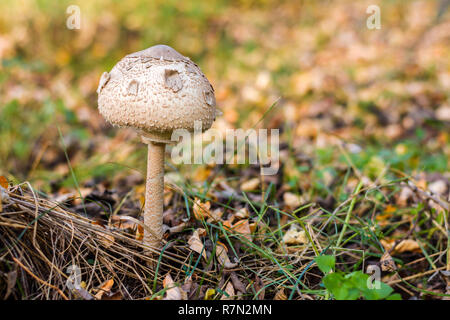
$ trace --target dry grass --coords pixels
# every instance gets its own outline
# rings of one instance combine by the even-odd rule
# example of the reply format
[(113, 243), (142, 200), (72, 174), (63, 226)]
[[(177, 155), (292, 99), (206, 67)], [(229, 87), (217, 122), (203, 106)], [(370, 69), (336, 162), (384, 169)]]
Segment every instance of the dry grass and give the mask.
[[(114, 289), (125, 299), (136, 299), (150, 297), (155, 293), (156, 281), (160, 282), (160, 277), (155, 277), (155, 268), (148, 267), (154, 265), (161, 274), (170, 271), (179, 273), (180, 267), (186, 264), (186, 258), (191, 253), (188, 249), (175, 245), (167, 246), (161, 258), (157, 250), (148, 247), (144, 249), (156, 253), (151, 256), (145, 255), (143, 244), (125, 231), (117, 230), (97, 224), (93, 221), (71, 212), (46, 199), (38, 198), (27, 183), (11, 188), (3, 194), (3, 210), (0, 214), (0, 241), (2, 245), (0, 260), (1, 270), (11, 270), (3, 275), (0, 290), (2, 296), (26, 299), (72, 299), (80, 296), (89, 299), (98, 287), (110, 279), (114, 279)], [(73, 264), (80, 268), (82, 278), (85, 282), (80, 290), (70, 291), (65, 284), (70, 275), (70, 268)], [(203, 272), (205, 279), (213, 279), (209, 273)]]

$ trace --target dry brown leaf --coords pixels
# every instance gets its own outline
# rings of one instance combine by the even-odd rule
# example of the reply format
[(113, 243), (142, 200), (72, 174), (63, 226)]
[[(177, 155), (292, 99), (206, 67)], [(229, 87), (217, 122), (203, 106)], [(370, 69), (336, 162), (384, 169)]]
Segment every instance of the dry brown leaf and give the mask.
[(421, 250), (419, 244), (414, 240), (410, 239), (406, 239), (402, 241), (395, 247), (394, 252), (402, 253), (403, 252), (421, 252)]
[(232, 263), (229, 258), (227, 253), (228, 251), (227, 247), (222, 243), (221, 242), (217, 242), (216, 249), (216, 256), (219, 263), (226, 268), (233, 268), (237, 266), (239, 264), (235, 263)]
[(243, 219), (249, 218), (250, 214), (249, 210), (248, 209), (244, 207), (244, 208), (239, 209), (234, 215), (236, 218)]
[(260, 184), (260, 179), (258, 178), (253, 178), (241, 184), (240, 189), (243, 191), (253, 191), (257, 189)]
[(111, 289), (114, 284), (114, 280), (113, 279), (109, 279), (102, 283), (97, 290), (97, 292), (94, 297), (98, 300), (101, 300), (103, 296), (105, 293), (109, 293)]
[(198, 167), (193, 173), (192, 176), (192, 180), (196, 181), (197, 182), (202, 182), (202, 183), (206, 180), (207, 180), (211, 173), (211, 168), (207, 166), (200, 166), (202, 167)]
[(426, 190), (427, 188), (427, 182), (425, 178), (426, 177), (422, 177), (422, 178), (418, 180), (415, 184), (417, 187), (423, 190)]
[(249, 225), (251, 234), (254, 234), (258, 225), (258, 223), (256, 222), (251, 223)]
[(261, 278), (256, 275), (255, 276), (255, 280), (253, 286), (256, 294), (257, 292), (258, 296), (258, 300), (264, 300), (265, 292), (264, 283)]
[(8, 189), (9, 185), (8, 181), (4, 176), (0, 176), (0, 186), (4, 188), (4, 189)]
[(200, 199), (196, 198), (194, 198), (193, 212), (195, 219), (199, 220), (203, 220), (212, 217), (210, 210), (211, 205), (209, 201), (205, 202), (202, 203)]
[(178, 286), (176, 285), (171, 276), (169, 272), (164, 279), (163, 282), (163, 286), (166, 290), (165, 294), (166, 294), (163, 300), (187, 300), (187, 293)]
[(403, 187), (398, 197), (397, 196), (396, 204), (401, 207), (405, 207), (408, 205), (408, 201), (414, 197), (414, 192), (408, 187)]
[(138, 241), (142, 241), (144, 236), (144, 228), (142, 226), (138, 225), (136, 231), (135, 239)]
[(14, 271), (11, 271), (6, 274), (7, 281), (7, 288), (5, 296), (4, 295), (3, 300), (6, 300), (9, 296), (11, 293), (13, 289), (16, 284), (17, 275), (17, 271), (16, 270), (12, 270)]
[(447, 193), (448, 185), (447, 181), (446, 181), (442, 179), (433, 182), (429, 184), (428, 189), (435, 194), (441, 196), (445, 195)]
[(294, 224), (293, 224), (283, 237), (283, 242), (288, 245), (297, 245), (304, 244), (308, 243), (308, 239), (306, 235), (306, 232), (303, 230), (298, 226)]
[(134, 230), (137, 228), (137, 224), (136, 223), (132, 221), (127, 219), (123, 219), (121, 216), (115, 215), (111, 217), (111, 226), (114, 228), (122, 230), (126, 230), (129, 229)]
[(229, 220), (224, 221), (223, 226), (230, 231), (237, 233), (242, 235), (250, 241), (252, 241), (253, 240), (252, 233), (248, 219), (241, 220), (233, 224), (232, 225), (233, 218)]
[(251, 230), (248, 219), (246, 219), (238, 222), (233, 225), (233, 230), (237, 233), (242, 235), (246, 238), (251, 242), (253, 239), (251, 232)]
[(233, 285), (231, 281), (229, 281), (226, 286), (224, 292), (228, 295), (223, 294), (220, 300), (233, 300), (235, 295), (235, 290)]
[(291, 208), (289, 209), (294, 209), (299, 207), (301, 204), (301, 198), (300, 196), (290, 192), (286, 192), (283, 196), (283, 199), (287, 207)]
[[(392, 254), (398, 253), (409, 252), (421, 252), (420, 246), (419, 245), (415, 240), (409, 239), (405, 239), (396, 245), (394, 250)], [(381, 239), (383, 240), (380, 241), (386, 251), (390, 251), (395, 244), (395, 240), (394, 239), (388, 240)]]
[(387, 205), (384, 211), (385, 214), (391, 214), (397, 211), (397, 208), (394, 206), (390, 204), (388, 205)]
[(184, 229), (187, 225), (187, 223), (183, 222), (175, 226), (169, 228), (169, 233), (172, 234), (178, 233), (183, 231)]
[(440, 107), (436, 110), (436, 118), (442, 121), (450, 121), (450, 105), (444, 105)]
[(222, 217), (224, 212), (223, 211), (221, 208), (218, 208), (212, 211), (209, 211), (210, 217), (206, 220), (209, 222), (217, 221), (221, 221), (221, 217)]
[(235, 272), (232, 272), (230, 276), (232, 282), (235, 289), (245, 294), (246, 292), (246, 287), (242, 281), (239, 278)]
[(207, 260), (206, 248), (204, 248), (204, 246), (201, 240), (200, 241), (200, 236), (206, 235), (205, 234), (206, 230), (202, 228), (198, 228), (200, 229), (195, 230), (192, 236), (188, 239), (188, 243), (190, 247), (190, 249), (200, 254), (204, 257), (205, 260)]
[(386, 250), (380, 259), (380, 263), (382, 271), (391, 272), (392, 272), (398, 269), (397, 268), (395, 262), (392, 257), (387, 250)]
[(284, 288), (281, 288), (281, 289), (277, 291), (275, 295), (274, 300), (287, 300), (287, 297), (284, 291)]

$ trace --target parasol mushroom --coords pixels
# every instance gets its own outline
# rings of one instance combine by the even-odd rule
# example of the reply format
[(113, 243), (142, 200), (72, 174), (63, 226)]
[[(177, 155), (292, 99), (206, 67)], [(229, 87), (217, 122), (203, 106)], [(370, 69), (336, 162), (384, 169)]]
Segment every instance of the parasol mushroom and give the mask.
[(141, 137), (142, 142), (148, 145), (147, 174), (144, 213), (144, 223), (146, 227), (144, 234), (144, 244), (156, 248), (160, 248), (163, 235), (162, 223), (163, 215), (164, 163), (165, 145), (171, 142), (172, 131), (179, 129), (194, 131), (194, 122), (200, 121), (203, 130), (209, 129), (215, 119), (216, 114), (214, 89), (198, 66), (188, 58), (182, 55), (172, 48), (165, 45), (157, 45), (147, 49), (127, 55), (114, 66), (110, 72), (104, 72), (101, 77), (97, 91), (99, 112), (110, 123), (117, 126), (135, 128)]

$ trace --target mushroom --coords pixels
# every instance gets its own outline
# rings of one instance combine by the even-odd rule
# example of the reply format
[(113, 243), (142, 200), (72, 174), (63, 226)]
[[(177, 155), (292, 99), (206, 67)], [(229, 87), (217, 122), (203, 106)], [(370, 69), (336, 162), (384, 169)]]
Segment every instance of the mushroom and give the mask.
[(101, 77), (97, 91), (99, 112), (111, 124), (122, 127), (131, 127), (136, 129), (141, 137), (142, 142), (148, 145), (147, 174), (144, 213), (144, 223), (146, 227), (144, 233), (144, 244), (154, 248), (160, 248), (163, 235), (163, 202), (164, 180), (164, 163), (165, 145), (171, 142), (171, 135), (174, 130), (183, 129), (194, 132), (194, 123), (200, 122), (203, 131), (209, 129), (215, 119), (216, 114), (214, 89), (198, 66), (188, 58), (182, 55), (172, 48), (165, 45), (157, 45), (147, 49), (127, 55), (114, 66), (110, 72), (104, 72)]

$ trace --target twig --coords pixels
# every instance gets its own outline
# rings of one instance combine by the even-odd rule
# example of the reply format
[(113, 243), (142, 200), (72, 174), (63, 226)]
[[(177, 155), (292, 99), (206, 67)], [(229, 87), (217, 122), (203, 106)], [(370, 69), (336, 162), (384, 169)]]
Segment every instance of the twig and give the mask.
[(408, 181), (408, 185), (414, 192), (418, 193), (423, 197), (429, 199), (433, 201), (439, 205), (446, 210), (449, 211), (449, 204), (440, 199), (437, 195), (432, 195), (434, 194), (430, 191), (426, 191), (422, 190), (415, 185), (412, 181)]
[(410, 280), (423, 276), (434, 273), (438, 271), (445, 270), (446, 268), (445, 266), (439, 268), (416, 274), (406, 277), (391, 281), (386, 284), (391, 285), (396, 284), (401, 282)]

